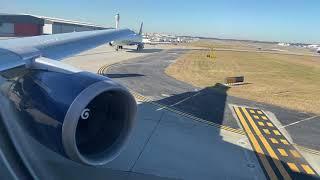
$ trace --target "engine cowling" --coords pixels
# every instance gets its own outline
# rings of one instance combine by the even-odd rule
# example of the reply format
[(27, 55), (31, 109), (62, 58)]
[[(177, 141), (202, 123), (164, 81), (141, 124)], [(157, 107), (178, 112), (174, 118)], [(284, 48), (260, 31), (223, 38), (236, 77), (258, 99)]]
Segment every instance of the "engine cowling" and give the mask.
[(136, 112), (136, 103), (133, 97), (128, 90), (108, 78), (85, 72), (73, 73), (69, 74), (65, 73), (40, 70), (31, 70), (15, 81), (10, 89), (9, 96), (22, 116), (24, 116), (23, 124), (31, 136), (50, 149), (74, 161), (88, 165), (104, 165), (117, 157), (125, 145), (127, 141), (132, 128)]

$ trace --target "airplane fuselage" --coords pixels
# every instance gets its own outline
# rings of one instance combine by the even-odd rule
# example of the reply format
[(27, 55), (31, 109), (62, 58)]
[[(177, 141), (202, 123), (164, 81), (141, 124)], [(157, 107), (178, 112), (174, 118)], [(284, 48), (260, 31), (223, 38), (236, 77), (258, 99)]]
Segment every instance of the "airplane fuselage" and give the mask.
[(130, 35), (127, 39), (124, 40), (114, 41), (111, 42), (112, 46), (115, 46), (116, 48), (120, 46), (131, 46), (135, 45), (139, 46), (143, 45), (142, 38), (142, 36), (138, 34), (132, 34), (134, 35)]

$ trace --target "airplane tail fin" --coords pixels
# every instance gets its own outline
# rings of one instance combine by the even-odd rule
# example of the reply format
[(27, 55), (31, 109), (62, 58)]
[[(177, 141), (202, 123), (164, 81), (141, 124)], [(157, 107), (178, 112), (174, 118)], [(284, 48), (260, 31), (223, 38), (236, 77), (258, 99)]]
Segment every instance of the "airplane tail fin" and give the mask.
[(142, 21), (139, 32), (139, 35), (142, 35), (143, 23)]

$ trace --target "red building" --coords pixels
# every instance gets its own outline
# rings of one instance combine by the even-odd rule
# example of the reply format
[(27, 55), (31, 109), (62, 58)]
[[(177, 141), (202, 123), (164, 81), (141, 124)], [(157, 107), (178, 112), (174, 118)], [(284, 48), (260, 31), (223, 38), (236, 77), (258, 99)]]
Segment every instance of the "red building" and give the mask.
[(14, 32), (15, 36), (34, 36), (42, 34), (41, 30), (41, 26), (37, 25), (38, 24), (22, 23), (15, 23), (14, 26)]

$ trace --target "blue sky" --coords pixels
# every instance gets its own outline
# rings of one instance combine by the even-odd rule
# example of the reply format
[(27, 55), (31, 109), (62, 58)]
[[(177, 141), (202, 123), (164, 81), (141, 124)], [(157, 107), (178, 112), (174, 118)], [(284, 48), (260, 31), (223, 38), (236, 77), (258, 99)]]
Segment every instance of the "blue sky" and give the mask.
[(164, 32), (182, 35), (191, 35), (211, 37), (274, 41), (316, 43), (320, 43), (320, 0), (268, 0), (264, 1), (258, 0), (222, 0), (218, 1), (210, 0), (161, 0), (157, 1), (145, 0), (130, 1), (128, 0), (56, 0), (52, 1), (48, 0), (0, 0), (0, 12), (5, 13), (27, 13), (90, 22), (107, 26), (114, 26), (114, 16), (118, 11), (121, 16), (121, 27), (126, 27), (138, 29), (140, 21), (144, 22), (146, 32)]

